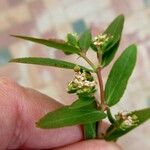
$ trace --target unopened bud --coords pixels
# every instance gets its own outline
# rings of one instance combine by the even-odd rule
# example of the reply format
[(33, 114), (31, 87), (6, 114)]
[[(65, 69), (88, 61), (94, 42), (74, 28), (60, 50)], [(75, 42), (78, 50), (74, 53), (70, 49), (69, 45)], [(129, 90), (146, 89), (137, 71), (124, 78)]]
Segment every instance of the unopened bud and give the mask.
[(74, 71), (76, 72), (79, 72), (81, 68), (77, 65), (74, 67)]

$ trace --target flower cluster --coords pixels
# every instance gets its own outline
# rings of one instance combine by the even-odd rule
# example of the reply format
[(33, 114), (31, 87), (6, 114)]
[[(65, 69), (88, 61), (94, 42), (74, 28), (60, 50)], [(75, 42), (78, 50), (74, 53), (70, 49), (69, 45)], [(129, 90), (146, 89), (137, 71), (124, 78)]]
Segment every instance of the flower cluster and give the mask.
[(101, 50), (105, 49), (110, 43), (112, 41), (113, 37), (113, 36), (105, 34), (101, 34), (97, 36), (94, 38), (93, 44), (96, 45), (94, 46), (100, 47)]
[(78, 95), (85, 94), (91, 95), (92, 94), (96, 91), (95, 86), (96, 86), (96, 82), (92, 76), (91, 73), (84, 70), (81, 70), (77, 65), (74, 69), (75, 73), (74, 79), (68, 84), (68, 93), (77, 93)]
[(117, 121), (120, 122), (120, 129), (125, 130), (131, 127), (136, 126), (139, 121), (137, 116), (136, 115), (131, 113), (129, 114), (125, 112), (120, 112), (115, 116)]
[(74, 33), (70, 33), (71, 35), (77, 39), (78, 39), (78, 35), (75, 31)]

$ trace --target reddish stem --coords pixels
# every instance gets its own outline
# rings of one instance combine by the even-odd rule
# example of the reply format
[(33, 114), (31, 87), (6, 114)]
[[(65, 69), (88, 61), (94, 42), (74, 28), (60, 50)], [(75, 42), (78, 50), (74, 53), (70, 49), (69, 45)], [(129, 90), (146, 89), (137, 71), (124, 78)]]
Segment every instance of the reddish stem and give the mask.
[(102, 69), (103, 68), (99, 67), (97, 69), (97, 75), (99, 84), (100, 92), (100, 99), (101, 107), (103, 107), (105, 105), (104, 96), (103, 84), (102, 75), (101, 73)]

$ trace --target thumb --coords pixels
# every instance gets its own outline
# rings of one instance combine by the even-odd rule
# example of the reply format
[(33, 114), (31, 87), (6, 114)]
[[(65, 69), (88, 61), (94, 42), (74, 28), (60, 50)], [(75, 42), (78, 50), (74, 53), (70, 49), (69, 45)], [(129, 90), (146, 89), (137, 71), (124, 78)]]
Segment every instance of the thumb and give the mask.
[(14, 82), (9, 79), (5, 78), (0, 78), (0, 111), (1, 109), (0, 118), (0, 149), (15, 149), (20, 148), (35, 149), (39, 149), (54, 148), (80, 141), (82, 138), (82, 132), (80, 127), (78, 126), (67, 127), (55, 129), (49, 129), (49, 130), (37, 128), (35, 126), (35, 122), (45, 114), (50, 111), (52, 111), (58, 108), (62, 105), (54, 101), (53, 99), (34, 90), (25, 88), (20, 86)]

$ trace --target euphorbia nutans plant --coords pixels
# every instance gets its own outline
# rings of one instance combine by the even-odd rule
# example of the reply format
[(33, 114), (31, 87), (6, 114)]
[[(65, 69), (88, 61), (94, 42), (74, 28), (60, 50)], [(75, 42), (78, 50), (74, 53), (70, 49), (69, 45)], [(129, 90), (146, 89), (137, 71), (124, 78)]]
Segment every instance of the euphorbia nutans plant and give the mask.
[[(78, 98), (75, 102), (68, 106), (64, 106), (52, 112), (48, 113), (36, 122), (36, 127), (41, 128), (47, 129), (54, 128), (59, 128), (67, 126), (78, 125), (82, 125), (85, 139), (92, 139), (99, 138), (104, 139), (110, 141), (116, 141), (120, 137), (138, 126), (150, 118), (150, 108), (146, 108), (139, 110), (128, 112), (120, 112), (115, 115), (112, 115), (111, 110), (112, 106), (116, 105), (121, 99), (127, 86), (128, 81), (131, 75), (136, 63), (137, 52), (137, 48), (135, 44), (131, 44), (126, 48), (113, 65), (108, 76), (105, 87), (103, 83), (102, 70), (109, 65), (112, 61), (118, 49), (120, 42), (123, 28), (124, 24), (124, 15), (120, 15), (115, 18), (103, 33), (101, 33), (95, 37), (92, 36), (90, 29), (84, 31), (81, 35), (68, 33), (65, 40), (55, 39), (43, 39), (25, 36), (16, 35), (12, 35), (12, 36), (33, 42), (45, 45), (49, 47), (55, 48), (59, 51), (63, 52), (67, 55), (75, 55), (82, 58), (89, 64), (90, 68), (87, 68), (83, 66), (62, 60), (47, 58), (32, 57), (18, 58), (10, 60), (10, 62), (33, 64), (57, 67), (58, 68), (69, 69), (74, 72), (74, 76), (71, 81), (68, 81), (67, 90), (68, 94), (76, 94)], [(110, 121), (110, 125), (107, 130), (105, 134), (101, 133), (98, 128), (100, 124), (106, 117)], [(87, 51), (94, 51), (96, 54), (97, 63), (95, 64), (87, 55)], [(100, 93), (99, 94), (99, 98), (94, 97), (96, 92)]]

